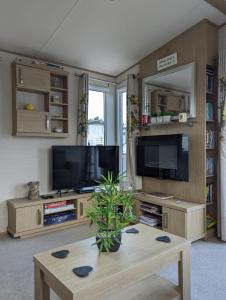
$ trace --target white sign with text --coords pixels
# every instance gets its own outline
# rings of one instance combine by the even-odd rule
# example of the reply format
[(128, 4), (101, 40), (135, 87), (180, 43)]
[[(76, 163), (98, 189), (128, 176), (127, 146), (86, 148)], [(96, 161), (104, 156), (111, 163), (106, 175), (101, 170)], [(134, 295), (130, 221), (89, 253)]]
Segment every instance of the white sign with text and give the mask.
[(162, 58), (158, 60), (157, 61), (157, 70), (159, 71), (165, 69), (169, 67), (177, 64), (177, 53), (174, 53), (166, 57)]

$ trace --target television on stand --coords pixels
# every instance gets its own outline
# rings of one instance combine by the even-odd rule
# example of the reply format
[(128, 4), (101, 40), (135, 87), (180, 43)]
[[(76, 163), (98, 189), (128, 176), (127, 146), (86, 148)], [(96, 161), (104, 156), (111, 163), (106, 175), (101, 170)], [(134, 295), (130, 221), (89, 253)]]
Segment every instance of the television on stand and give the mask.
[(137, 175), (141, 176), (152, 177), (162, 179), (174, 180), (183, 181), (189, 181), (189, 140), (188, 135), (180, 134), (174, 134), (170, 135), (145, 136), (137, 138), (136, 153)]
[(52, 146), (52, 189), (57, 190), (61, 193), (62, 190), (70, 190), (72, 189), (77, 192), (84, 193), (93, 191), (102, 177), (107, 175), (111, 171), (114, 179), (117, 179), (119, 172), (119, 146)]

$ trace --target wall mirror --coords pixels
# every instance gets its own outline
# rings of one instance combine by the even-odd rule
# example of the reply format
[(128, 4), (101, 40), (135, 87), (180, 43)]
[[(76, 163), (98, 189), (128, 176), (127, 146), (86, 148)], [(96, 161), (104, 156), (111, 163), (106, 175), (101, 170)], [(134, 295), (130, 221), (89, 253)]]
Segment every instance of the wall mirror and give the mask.
[(170, 117), (170, 120), (178, 120), (179, 113), (186, 113), (188, 118), (192, 118), (196, 117), (196, 78), (195, 63), (191, 63), (186, 65), (176, 68), (159, 73), (155, 75), (144, 78), (142, 84), (142, 114), (145, 116), (157, 117), (160, 116), (166, 116)]

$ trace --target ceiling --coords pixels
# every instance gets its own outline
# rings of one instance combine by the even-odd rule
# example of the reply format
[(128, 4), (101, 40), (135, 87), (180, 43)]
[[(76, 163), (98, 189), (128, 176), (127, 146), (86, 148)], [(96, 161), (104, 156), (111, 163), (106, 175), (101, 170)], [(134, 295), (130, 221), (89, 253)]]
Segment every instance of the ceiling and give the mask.
[(226, 18), (224, 14), (203, 0), (87, 0), (0, 0), (0, 48), (16, 52), (39, 57), (45, 59), (72, 65), (112, 75), (117, 75), (177, 35), (203, 19), (207, 18), (219, 25), (225, 22)]

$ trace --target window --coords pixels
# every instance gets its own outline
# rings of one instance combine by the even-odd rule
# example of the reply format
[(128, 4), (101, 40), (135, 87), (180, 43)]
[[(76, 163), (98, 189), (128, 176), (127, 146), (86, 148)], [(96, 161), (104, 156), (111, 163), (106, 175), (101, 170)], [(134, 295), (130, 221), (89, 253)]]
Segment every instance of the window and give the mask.
[(120, 173), (125, 174), (127, 169), (126, 163), (127, 147), (127, 120), (127, 94), (126, 89), (122, 89), (118, 90), (118, 140), (120, 152)]
[(90, 145), (104, 145), (105, 143), (105, 112), (104, 114), (105, 108), (105, 92), (98, 89), (91, 88), (89, 91), (88, 115), (88, 123), (87, 144)]

